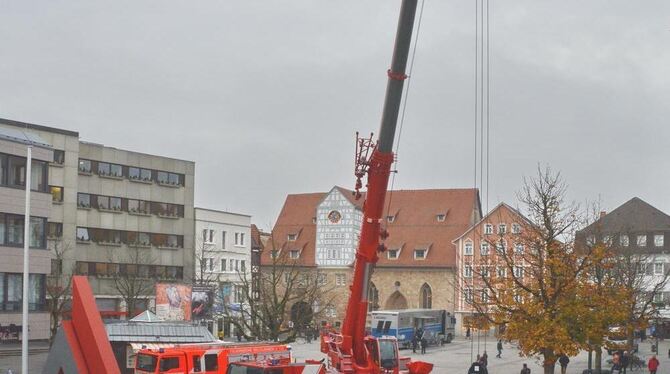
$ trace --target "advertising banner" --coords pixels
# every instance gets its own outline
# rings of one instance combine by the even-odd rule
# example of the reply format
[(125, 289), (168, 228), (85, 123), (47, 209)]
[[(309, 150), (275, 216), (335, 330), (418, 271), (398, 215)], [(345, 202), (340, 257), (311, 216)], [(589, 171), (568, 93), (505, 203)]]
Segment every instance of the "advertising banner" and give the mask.
[(163, 283), (156, 283), (156, 313), (157, 317), (167, 320), (178, 321), (190, 321), (192, 312), (191, 303), (192, 291), (191, 286), (181, 284)]
[(193, 320), (204, 319), (211, 319), (213, 310), (214, 300), (214, 288), (209, 286), (193, 286), (192, 290), (191, 303), (192, 308), (191, 311), (191, 316)]

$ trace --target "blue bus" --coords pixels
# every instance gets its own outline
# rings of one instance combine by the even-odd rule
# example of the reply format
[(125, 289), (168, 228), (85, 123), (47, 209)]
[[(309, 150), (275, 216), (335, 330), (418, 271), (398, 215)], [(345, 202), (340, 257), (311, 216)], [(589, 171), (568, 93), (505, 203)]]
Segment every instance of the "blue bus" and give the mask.
[(423, 333), (423, 337), (428, 341), (428, 345), (440, 345), (446, 343), (450, 343), (454, 337), (456, 320), (452, 315), (445, 310), (423, 309), (408, 309), (404, 310), (391, 310), (373, 311), (369, 313), (370, 328), (370, 334), (376, 337), (389, 336), (393, 336), (397, 338), (399, 346), (405, 348), (411, 347), (416, 332)]

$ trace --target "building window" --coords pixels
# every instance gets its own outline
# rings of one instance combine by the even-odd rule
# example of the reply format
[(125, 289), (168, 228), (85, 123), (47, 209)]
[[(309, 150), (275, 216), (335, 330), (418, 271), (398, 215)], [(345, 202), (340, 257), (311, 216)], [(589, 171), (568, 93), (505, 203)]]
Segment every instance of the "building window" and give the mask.
[(336, 285), (339, 286), (345, 286), (346, 284), (346, 274), (336, 274)]
[(79, 171), (85, 173), (91, 173), (92, 171), (92, 163), (90, 160), (80, 159), (79, 162)]
[(388, 215), (387, 218), (387, 222), (389, 223), (393, 223), (395, 220), (395, 215)]
[(437, 221), (440, 222), (444, 222), (446, 218), (446, 214), (437, 214), (436, 217)]
[(290, 250), (289, 255), (291, 259), (298, 259), (300, 256), (300, 251), (298, 250)]
[(109, 197), (105, 196), (97, 196), (97, 208), (100, 209), (105, 210), (109, 210), (110, 208)]
[(226, 231), (222, 231), (222, 235), (221, 248), (224, 249), (226, 248)]
[(51, 185), (50, 190), (52, 197), (52, 202), (57, 203), (63, 202), (63, 187), (57, 186), (52, 186)]
[(78, 207), (85, 208), (90, 208), (91, 206), (91, 198), (89, 194), (82, 193), (78, 193), (77, 201), (78, 205)]
[(522, 254), (524, 251), (524, 245), (520, 243), (515, 243), (515, 252), (518, 254)]
[(497, 276), (500, 278), (506, 278), (506, 271), (507, 269), (503, 266), (499, 266), (497, 269)]
[(472, 276), (472, 266), (470, 265), (465, 265), (464, 268), (463, 272), (463, 276), (466, 278), (471, 278)]
[(485, 227), (485, 234), (488, 235), (493, 234), (493, 225), (491, 224), (486, 224)]
[(227, 267), (226, 268), (226, 264), (227, 260), (225, 259), (221, 259), (221, 271), (224, 272), (225, 272)]
[(295, 241), (297, 238), (297, 234), (288, 234), (288, 241)]
[(179, 174), (171, 173), (162, 171), (158, 171), (157, 174), (157, 179), (158, 183), (162, 184), (171, 185), (181, 185), (180, 180), (181, 179)]
[[(26, 179), (26, 158), (8, 155), (3, 155), (2, 159), (3, 165), (3, 175), (4, 173), (4, 163), (7, 159), (7, 167), (6, 178), (6, 184), (13, 187), (21, 187), (25, 186)], [(48, 168), (46, 163), (42, 161), (34, 160), (32, 162), (31, 175), (31, 191), (48, 192), (48, 187), (47, 183), (48, 177)]]
[(489, 299), (488, 290), (484, 289), (481, 292), (481, 302), (484, 303), (488, 303), (489, 301)]
[(514, 301), (518, 304), (524, 303), (523, 302), (523, 296), (519, 294), (515, 294), (517, 295), (514, 295)]
[(489, 276), (489, 270), (488, 266), (481, 266), (480, 269), (480, 274), (482, 278), (488, 278)]
[(515, 266), (514, 269), (514, 277), (518, 279), (520, 279), (524, 277), (524, 270), (522, 266)]
[(496, 244), (496, 249), (498, 253), (504, 254), (506, 251), (507, 247), (506, 245), (506, 241), (502, 239), (500, 239)]
[(128, 206), (128, 210), (130, 213), (149, 214), (151, 213), (151, 206), (150, 202), (141, 200), (128, 200), (127, 202)]
[(662, 234), (656, 234), (658, 235), (654, 235), (654, 246), (657, 247), (663, 247), (664, 245), (664, 235)]
[(482, 242), (480, 245), (480, 254), (484, 256), (489, 255), (490, 252), (489, 247), (489, 243), (487, 242)]
[(77, 241), (82, 241), (86, 242), (90, 241), (90, 237), (88, 228), (81, 227), (77, 227), (76, 237)]
[(47, 237), (50, 238), (58, 238), (62, 237), (62, 227), (63, 229), (62, 223), (54, 222), (48, 222), (47, 227)]
[(603, 242), (607, 247), (612, 246), (613, 240), (611, 235), (604, 235), (603, 238)]
[(246, 264), (245, 260), (240, 260), (240, 271), (242, 272), (246, 272)]
[(111, 168), (109, 163), (101, 162), (98, 163), (97, 173), (100, 175), (105, 176), (110, 175), (111, 171)]
[(502, 223), (498, 225), (498, 234), (506, 234), (507, 230), (506, 229), (506, 224)]
[(470, 289), (465, 289), (463, 293), (464, 295), (464, 300), (466, 303), (470, 303), (473, 301), (472, 298), (472, 290)]
[(467, 255), (473, 255), (473, 244), (471, 241), (467, 241), (465, 244), (464, 249), (464, 254)]
[(425, 282), (422, 286), (420, 291), (421, 305), (420, 307), (426, 309), (431, 309), (432, 307), (432, 290), (430, 286), (426, 283)]
[(119, 177), (119, 178), (123, 177), (123, 168), (121, 165), (115, 164), (110, 164), (110, 175), (114, 177)]
[(619, 241), (621, 246), (626, 247), (630, 246), (629, 245), (629, 236), (627, 235), (620, 235)]
[(425, 249), (415, 249), (414, 252), (414, 259), (417, 260), (423, 260), (426, 258), (426, 254), (427, 250)]
[(53, 163), (61, 165), (64, 164), (65, 158), (65, 151), (61, 150), (53, 150)]
[(387, 258), (390, 259), (397, 259), (398, 257), (399, 250), (397, 249), (391, 249), (387, 250)]
[(637, 246), (640, 247), (646, 247), (647, 241), (647, 236), (645, 235), (638, 235), (637, 238)]
[(238, 246), (244, 246), (244, 233), (235, 233), (235, 245)]
[(370, 282), (370, 285), (368, 291), (368, 311), (374, 311), (379, 309), (379, 292), (374, 283)]
[(46, 226), (46, 218), (30, 217), (29, 238), (29, 246), (32, 248), (46, 248), (45, 238)]
[(512, 233), (515, 234), (520, 234), (521, 232), (521, 226), (517, 223), (513, 223), (512, 226)]
[(664, 273), (664, 263), (660, 263), (656, 262), (658, 263), (654, 263), (654, 275), (663, 275)]

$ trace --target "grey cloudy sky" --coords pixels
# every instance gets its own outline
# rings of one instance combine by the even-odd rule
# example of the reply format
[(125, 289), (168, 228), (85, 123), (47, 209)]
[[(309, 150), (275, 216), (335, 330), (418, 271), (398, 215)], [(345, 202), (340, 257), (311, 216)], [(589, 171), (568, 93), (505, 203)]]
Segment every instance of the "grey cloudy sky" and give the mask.
[[(326, 191), (335, 184), (351, 188), (354, 132), (377, 132), (400, 0), (370, 0), (122, 1), (0, 0), (0, 117), (77, 130), (82, 139), (122, 148), (196, 161), (196, 205), (253, 214), (255, 223), (267, 228), (276, 217), (287, 193)], [(539, 161), (562, 171), (576, 200), (601, 198), (608, 210), (636, 195), (670, 213), (668, 160), (670, 132), (670, 2), (665, 0), (630, 1), (626, 0), (506, 0), (492, 1), (491, 206), (501, 200), (512, 201), (524, 175), (531, 175)], [(473, 181), (473, 118), (474, 0), (427, 0), (400, 151), (396, 188), (472, 187)]]

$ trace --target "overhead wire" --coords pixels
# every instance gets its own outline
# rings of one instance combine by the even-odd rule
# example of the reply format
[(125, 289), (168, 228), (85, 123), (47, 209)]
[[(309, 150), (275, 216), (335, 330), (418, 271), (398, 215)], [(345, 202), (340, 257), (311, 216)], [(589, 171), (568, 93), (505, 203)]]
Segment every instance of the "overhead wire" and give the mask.
[[(399, 127), (398, 132), (398, 136), (396, 140), (395, 155), (395, 163), (397, 169), (399, 148), (404, 124), (407, 105), (412, 79), (413, 71), (421, 28), (422, 21), (425, 3), (425, 0), (421, 0), (421, 5), (419, 10), (419, 14), (412, 53), (409, 65), (407, 83), (404, 88), (405, 92), (403, 96), (403, 103), (401, 111)], [(391, 187), (389, 191), (389, 199), (386, 210), (387, 216), (390, 211), (392, 201), (395, 178), (397, 173), (394, 172), (391, 178)]]

